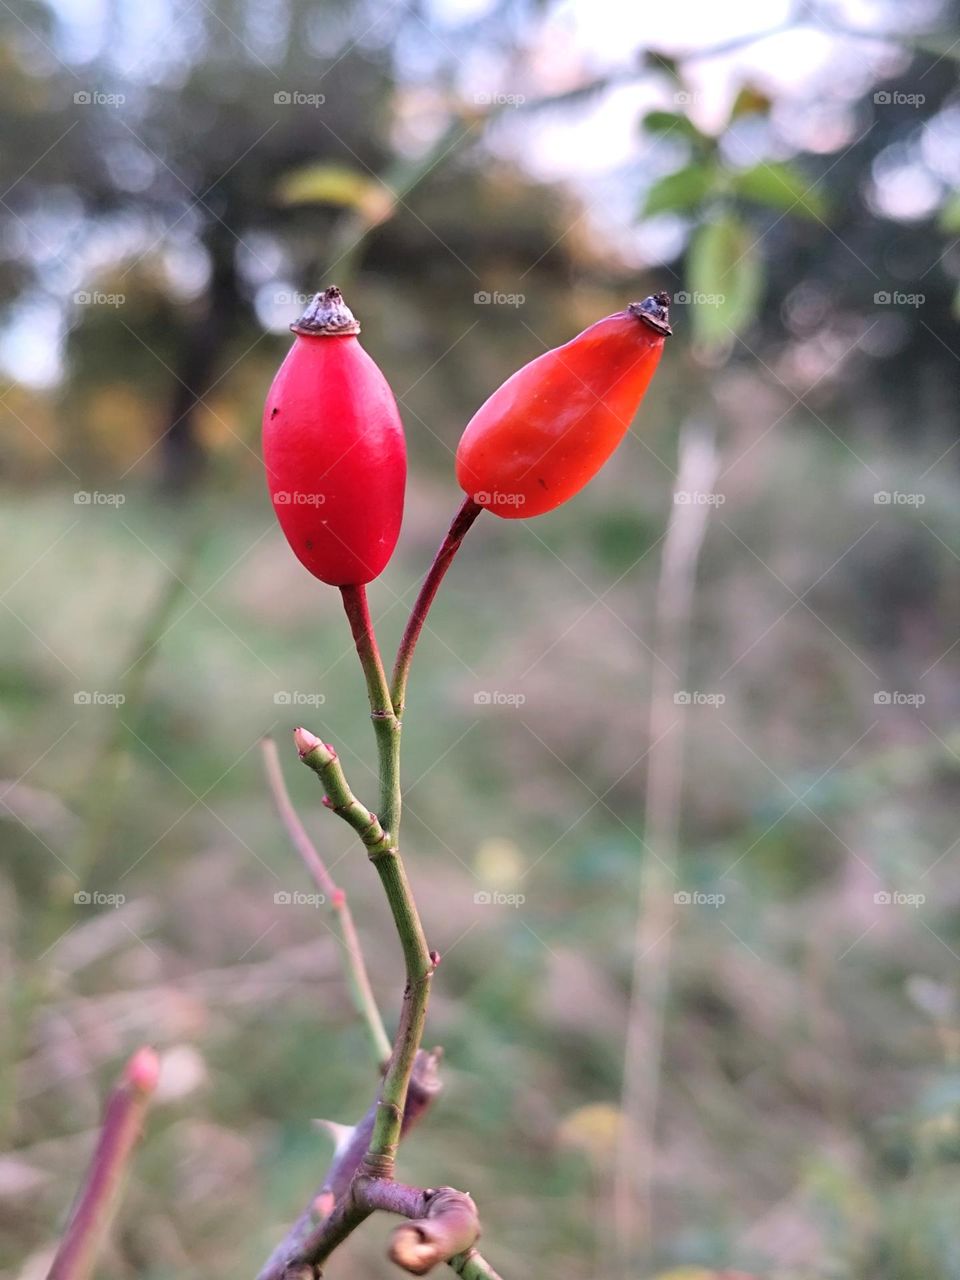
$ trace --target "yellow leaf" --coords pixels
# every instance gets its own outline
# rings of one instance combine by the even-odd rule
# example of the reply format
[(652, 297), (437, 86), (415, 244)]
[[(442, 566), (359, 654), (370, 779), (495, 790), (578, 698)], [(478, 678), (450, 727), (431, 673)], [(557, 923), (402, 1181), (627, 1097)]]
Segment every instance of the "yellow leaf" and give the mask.
[(580, 1108), (568, 1115), (561, 1124), (558, 1134), (562, 1143), (583, 1151), (594, 1160), (598, 1161), (608, 1158), (615, 1148), (622, 1121), (620, 1110), (610, 1103), (594, 1103)]
[(287, 173), (275, 187), (275, 197), (282, 205), (325, 204), (356, 209), (370, 225), (382, 222), (392, 214), (395, 206), (394, 196), (383, 183), (346, 166), (331, 164), (315, 164), (301, 167)]

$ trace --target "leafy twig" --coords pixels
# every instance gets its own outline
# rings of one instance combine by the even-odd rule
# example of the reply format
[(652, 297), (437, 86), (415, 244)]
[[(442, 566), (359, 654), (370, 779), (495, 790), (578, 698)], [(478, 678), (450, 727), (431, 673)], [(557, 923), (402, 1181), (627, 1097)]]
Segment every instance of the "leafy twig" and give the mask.
[(148, 1102), (156, 1087), (159, 1068), (157, 1056), (151, 1048), (143, 1047), (132, 1056), (107, 1102), (98, 1142), (72, 1210), (60, 1245), (46, 1280), (88, 1280), (92, 1276), (97, 1253), (116, 1213), (126, 1171), (140, 1134)]
[(382, 1068), (390, 1057), (391, 1047), (372, 989), (353, 917), (344, 891), (336, 885), (330, 873), (303, 825), (291, 801), (284, 780), (275, 741), (265, 737), (261, 744), (264, 765), (269, 785), (280, 817), (295, 848), (336, 915), (345, 952), (356, 1007), (367, 1027), (378, 1065)]

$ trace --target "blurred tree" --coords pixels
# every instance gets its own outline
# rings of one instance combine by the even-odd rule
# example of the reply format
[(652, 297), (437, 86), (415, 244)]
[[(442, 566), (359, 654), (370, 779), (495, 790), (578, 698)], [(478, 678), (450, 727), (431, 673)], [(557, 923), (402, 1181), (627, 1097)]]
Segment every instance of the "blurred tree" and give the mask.
[[(484, 116), (446, 93), (443, 69), (432, 81), (432, 106), (411, 137), (405, 137), (399, 115), (407, 88), (401, 72), (413, 38), (426, 30), (414, 6), (387, 10), (355, 0), (239, 7), (224, 0), (216, 6), (169, 6), (154, 38), (122, 6), (107, 10), (91, 61), (71, 56), (69, 35), (51, 11), (38, 4), (25, 23), (8, 12), (0, 22), (0, 55), (18, 69), (0, 91), (0, 120), (14, 143), (0, 158), (0, 181), (9, 193), (0, 210), (0, 300), (8, 310), (40, 297), (62, 308), (71, 294), (64, 415), (77, 430), (104, 388), (128, 386), (161, 442), (163, 484), (178, 492), (203, 471), (202, 406), (237, 361), (262, 337), (265, 324), (282, 330), (281, 296), (292, 319), (297, 309), (290, 292), (361, 267), (422, 294), (423, 313), (436, 312), (436, 293), (454, 286), (464, 311), (485, 272), (495, 276), (510, 257), (547, 275), (569, 257), (552, 228), (553, 199), (506, 163), (491, 165), (475, 154)], [(447, 335), (437, 314), (434, 331)], [(48, 223), (60, 233), (48, 242)]]

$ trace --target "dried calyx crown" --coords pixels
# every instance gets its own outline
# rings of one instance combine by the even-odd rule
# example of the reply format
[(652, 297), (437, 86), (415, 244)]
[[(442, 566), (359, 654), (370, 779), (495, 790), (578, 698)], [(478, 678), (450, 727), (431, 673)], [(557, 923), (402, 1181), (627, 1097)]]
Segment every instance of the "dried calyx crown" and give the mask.
[(640, 302), (630, 303), (627, 308), (628, 312), (660, 333), (667, 336), (672, 335), (672, 329), (669, 322), (669, 304), (671, 300), (668, 293), (661, 291), (655, 295), (649, 296)]
[(293, 332), (305, 336), (342, 336), (360, 334), (360, 325), (345, 302), (339, 288), (333, 286), (315, 294), (301, 316), (289, 326)]

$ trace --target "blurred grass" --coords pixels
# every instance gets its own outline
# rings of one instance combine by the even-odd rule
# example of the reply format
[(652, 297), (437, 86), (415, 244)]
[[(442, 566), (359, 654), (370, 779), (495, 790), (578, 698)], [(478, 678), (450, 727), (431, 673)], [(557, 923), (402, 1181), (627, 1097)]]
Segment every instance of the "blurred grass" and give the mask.
[[(690, 1263), (841, 1280), (955, 1280), (960, 1142), (956, 966), (960, 951), (960, 882), (953, 853), (958, 772), (955, 557), (960, 531), (950, 478), (917, 480), (932, 459), (898, 457), (877, 440), (855, 443), (873, 474), (813, 424), (797, 422), (767, 436), (747, 408), (726, 443), (724, 497), (707, 537), (695, 632), (694, 689), (724, 693), (722, 706), (677, 706), (691, 720), (680, 889), (726, 895), (721, 908), (690, 906), (680, 923), (667, 1034), (657, 1211), (660, 1267)], [(4, 1053), (6, 1161), (0, 1167), (1, 1274), (40, 1275), (95, 1125), (99, 1099), (118, 1060), (143, 1037), (176, 1052), (169, 1100), (156, 1109), (106, 1276), (251, 1275), (316, 1180), (329, 1151), (309, 1116), (351, 1120), (370, 1100), (372, 1073), (323, 913), (274, 903), (275, 892), (310, 888), (273, 814), (255, 747), (267, 730), (283, 745), (300, 720), (338, 746), (358, 794), (370, 795), (373, 757), (361, 687), (336, 595), (309, 580), (286, 550), (262, 495), (242, 479), (202, 498), (206, 534), (146, 676), (141, 706), (75, 705), (77, 691), (116, 692), (136, 634), (183, 546), (183, 517), (132, 487), (121, 507), (75, 505), (71, 491), (5, 492), (0, 527), (12, 578), (0, 615), (4, 867), (0, 900), (13, 965)], [(506, 1275), (600, 1275), (611, 1145), (599, 1104), (617, 1105), (641, 831), (650, 615), (669, 478), (635, 438), (597, 484), (567, 509), (529, 525), (483, 517), (440, 596), (414, 670), (405, 734), (406, 848), (431, 943), (443, 953), (427, 1039), (446, 1045), (446, 1094), (401, 1156), (405, 1178), (467, 1187), (482, 1206), (486, 1251)], [(288, 750), (287, 777), (295, 803), (352, 898), (380, 1001), (392, 1023), (397, 1003), (397, 953), (369, 867)], [(384, 648), (391, 652), (416, 585), (457, 499), (451, 481), (417, 481), (399, 555), (371, 594)], [(92, 881), (72, 877), (100, 748), (115, 733), (124, 750), (121, 793)], [(330, 1274), (382, 1275), (382, 1223), (354, 1238)], [(922, 509), (876, 506), (879, 488), (926, 492)], [(126, 895), (119, 910), (73, 904), (76, 889)], [(877, 690), (924, 691), (922, 708), (876, 704)], [(921, 906), (875, 904), (877, 890), (926, 895)], [(525, 895), (520, 906), (475, 904), (477, 891)], [(479, 691), (523, 696), (522, 706), (474, 703)]]

